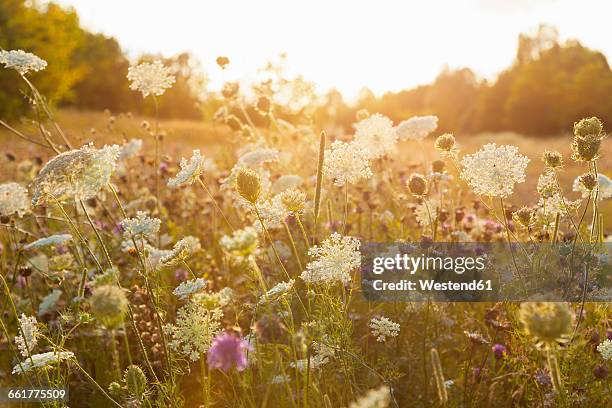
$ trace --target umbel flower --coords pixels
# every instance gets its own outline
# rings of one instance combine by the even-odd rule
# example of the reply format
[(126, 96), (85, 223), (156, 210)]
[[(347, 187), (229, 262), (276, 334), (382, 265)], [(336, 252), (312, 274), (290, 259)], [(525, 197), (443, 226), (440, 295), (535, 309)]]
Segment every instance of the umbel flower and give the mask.
[(258, 234), (256, 229), (252, 227), (247, 227), (243, 229), (234, 231), (232, 236), (223, 236), (220, 240), (220, 244), (223, 249), (235, 255), (242, 256), (248, 256), (258, 247)]
[(177, 316), (175, 324), (170, 324), (166, 326), (166, 330), (172, 340), (169, 342), (169, 346), (174, 350), (189, 357), (193, 361), (197, 360), (209, 350), (214, 337), (220, 330), (220, 321), (223, 315), (221, 309), (209, 309), (200, 303), (190, 302), (180, 308), (177, 312)]
[(183, 282), (178, 286), (174, 289), (173, 294), (177, 296), (179, 299), (183, 300), (187, 299), (194, 294), (198, 293), (205, 289), (207, 285), (207, 281), (202, 278), (198, 278)]
[(129, 68), (128, 71), (127, 78), (132, 82), (130, 85), (130, 89), (140, 91), (144, 97), (151, 95), (160, 96), (175, 83), (175, 79), (171, 69), (166, 67), (159, 61), (155, 61), (151, 63), (146, 62)]
[(597, 350), (601, 355), (604, 360), (612, 360), (612, 340), (608, 339), (605, 339), (602, 343), (597, 346)]
[(431, 115), (426, 116), (416, 116), (401, 122), (396, 128), (396, 133), (400, 140), (422, 140), (428, 136), (431, 133), (436, 130), (438, 123), (438, 117)]
[(133, 239), (144, 239), (150, 241), (155, 240), (161, 224), (161, 220), (150, 217), (145, 213), (139, 210), (134, 218), (127, 218), (121, 221), (120, 225), (123, 231), (124, 240), (129, 241)]
[(207, 356), (207, 362), (210, 368), (217, 368), (224, 372), (226, 372), (235, 367), (238, 372), (242, 371), (248, 366), (247, 351), (252, 350), (252, 346), (245, 340), (233, 333), (224, 332), (216, 336), (213, 340)]
[(308, 254), (315, 259), (308, 264), (305, 271), (300, 276), (305, 282), (317, 284), (332, 283), (338, 281), (344, 284), (348, 283), (351, 279), (350, 273), (361, 266), (360, 243), (358, 239), (348, 236), (344, 237), (337, 233), (333, 233), (329, 238), (323, 241), (321, 245), (311, 247)]
[(533, 336), (539, 346), (543, 345), (550, 346), (556, 343), (566, 342), (569, 338), (572, 328), (573, 314), (568, 305), (564, 303), (548, 302), (529, 302), (521, 304), (519, 312), (519, 319), (523, 325), (526, 332)]
[(20, 217), (30, 211), (30, 201), (27, 189), (17, 183), (11, 182), (12, 183), (0, 184), (0, 216), (11, 216), (16, 214)]
[(591, 173), (584, 174), (586, 175), (578, 176), (573, 183), (572, 190), (576, 192), (580, 192), (583, 198), (588, 197), (590, 191), (594, 191), (599, 186), (598, 200), (604, 200), (612, 198), (612, 180), (603, 174), (597, 174), (597, 180), (594, 184), (590, 183), (590, 177), (595, 178)]
[(103, 187), (107, 185), (116, 166), (116, 161), (121, 149), (116, 145), (96, 149), (89, 144), (81, 148), (62, 153), (50, 160), (42, 169), (33, 182), (33, 191), (32, 205), (36, 206), (46, 203), (51, 199), (60, 201), (73, 200), (86, 200), (95, 196)]
[(525, 181), (525, 170), (529, 162), (528, 157), (518, 154), (518, 147), (504, 145), (497, 147), (495, 143), (483, 145), (483, 148), (474, 154), (464, 156), (461, 162), (463, 169), (460, 176), (469, 184), (476, 194), (495, 197), (507, 197), (513, 193), (514, 185)]
[(24, 246), (24, 250), (38, 249), (43, 248), (49, 246), (55, 246), (59, 245), (64, 244), (72, 240), (72, 236), (69, 234), (55, 234), (57, 235), (52, 235), (48, 237), (41, 238), (31, 243)]
[(38, 341), (39, 333), (37, 325), (37, 320), (35, 316), (28, 317), (23, 313), (19, 319), (19, 323), (21, 327), (20, 333), (23, 332), (23, 335), (19, 335), (15, 337), (15, 343), (16, 343), (21, 355), (24, 357), (28, 357), (36, 346)]
[(354, 125), (356, 130), (355, 137), (355, 142), (364, 148), (369, 155), (370, 159), (378, 158), (391, 152), (394, 148), (397, 141), (397, 136), (393, 127), (393, 123), (390, 119), (383, 115), (377, 113), (360, 121)]
[(185, 261), (195, 253), (201, 249), (201, 245), (199, 239), (195, 237), (191, 236), (187, 236), (176, 243), (170, 253), (160, 259), (159, 263), (161, 267), (170, 267), (175, 266)]
[(369, 390), (364, 396), (355, 401), (350, 404), (349, 408), (386, 408), (390, 405), (391, 397), (389, 386), (383, 385), (378, 388)]
[(102, 323), (106, 328), (111, 329), (116, 327), (123, 322), (123, 318), (127, 311), (128, 307), (128, 300), (123, 290), (117, 286), (113, 285), (103, 285), (95, 288), (93, 294), (89, 300), (91, 308), (92, 315)]
[(385, 342), (388, 337), (398, 337), (400, 329), (400, 325), (394, 322), (386, 317), (382, 316), (379, 318), (372, 318), (370, 322), (370, 326), (372, 333), (376, 338), (378, 342)]
[(574, 124), (574, 139), (571, 148), (573, 153), (572, 158), (577, 161), (582, 162), (590, 162), (599, 158), (599, 151), (602, 141), (605, 137), (601, 120), (596, 117), (589, 118), (585, 118)]
[(31, 71), (39, 71), (45, 69), (48, 63), (34, 54), (26, 52), (22, 50), (12, 50), (8, 51), (2, 50), (0, 53), (0, 63), (4, 64), (5, 68), (10, 69), (14, 69), (22, 75), (24, 75)]
[(169, 179), (168, 184), (169, 187), (178, 187), (183, 185), (192, 184), (199, 178), (202, 173), (204, 165), (204, 161), (198, 148), (197, 150), (193, 150), (193, 156), (188, 160), (182, 157), (180, 164), (181, 169), (174, 178)]
[(335, 185), (341, 187), (347, 183), (353, 184), (362, 179), (366, 179), (372, 177), (372, 172), (370, 168), (369, 157), (372, 155), (362, 146), (355, 143), (348, 143), (336, 140), (331, 145), (331, 149), (325, 150), (325, 159), (323, 165), (323, 171), (326, 176), (334, 180)]
[(59, 363), (60, 362), (74, 358), (74, 354), (68, 351), (64, 352), (58, 352), (52, 351), (44, 353), (32, 355), (19, 364), (18, 364), (13, 367), (12, 374), (23, 374), (31, 371), (34, 369), (42, 368)]

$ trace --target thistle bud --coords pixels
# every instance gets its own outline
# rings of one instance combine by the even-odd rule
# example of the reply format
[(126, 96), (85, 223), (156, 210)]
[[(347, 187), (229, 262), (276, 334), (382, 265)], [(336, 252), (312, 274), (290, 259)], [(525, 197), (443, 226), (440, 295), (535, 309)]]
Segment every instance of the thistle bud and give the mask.
[(407, 183), (408, 188), (413, 195), (418, 196), (422, 196), (426, 193), (427, 189), (427, 181), (423, 175), (417, 173), (413, 173), (410, 177)]
[(260, 195), (261, 191), (261, 183), (259, 175), (254, 171), (250, 169), (246, 168), (241, 168), (237, 174), (236, 183), (236, 188), (241, 197), (253, 204), (257, 201)]
[(454, 149), (456, 142), (455, 138), (452, 134), (448, 133), (441, 135), (435, 140), (434, 146), (437, 150), (441, 151), (450, 152)]
[(563, 158), (562, 154), (556, 151), (548, 151), (548, 150), (544, 152), (542, 159), (546, 166), (550, 168), (558, 168), (563, 166)]
[(146, 388), (147, 380), (145, 375), (141, 368), (136, 365), (131, 365), (126, 369), (124, 379), (129, 393), (139, 398), (142, 396)]
[(596, 187), (597, 183), (597, 179), (594, 174), (590, 173), (587, 173), (579, 177), (579, 181), (581, 185), (587, 189), (589, 191), (591, 191)]
[(112, 285), (103, 285), (94, 289), (93, 294), (90, 299), (91, 311), (95, 318), (99, 320), (106, 328), (111, 329), (117, 327), (122, 321), (128, 307), (128, 302), (125, 293), (119, 287)]
[(574, 124), (574, 132), (575, 136), (580, 137), (585, 137), (589, 135), (599, 136), (603, 130), (603, 125), (600, 119), (596, 117), (592, 117), (590, 118), (585, 118)]

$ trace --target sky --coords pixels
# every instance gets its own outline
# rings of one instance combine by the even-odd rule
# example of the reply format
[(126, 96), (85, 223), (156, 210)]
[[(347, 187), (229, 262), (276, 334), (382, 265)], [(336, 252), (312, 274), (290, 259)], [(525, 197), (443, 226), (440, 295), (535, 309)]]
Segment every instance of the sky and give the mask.
[[(318, 93), (335, 87), (348, 99), (354, 99), (364, 86), (378, 95), (388, 91), (398, 91), (431, 82), (445, 66), (452, 68), (470, 67), (482, 77), (491, 79), (513, 61), (519, 33), (534, 31), (541, 22), (558, 27), (561, 39), (576, 38), (586, 46), (603, 52), (609, 59), (612, 55), (612, 28), (608, 19), (612, 11), (612, 3), (608, 0), (419, 0), (307, 0), (222, 0), (218, 1), (178, 0), (55, 0), (61, 4), (75, 7), (85, 28), (116, 37), (129, 56), (135, 57), (142, 53), (161, 53), (167, 56), (188, 50), (200, 59), (209, 78), (211, 89), (217, 89), (227, 80), (249, 81), (256, 71), (281, 53), (288, 53), (285, 66), (289, 75), (300, 75), (315, 83)], [(216, 56), (228, 56), (231, 61), (230, 67), (222, 72), (215, 64)]]

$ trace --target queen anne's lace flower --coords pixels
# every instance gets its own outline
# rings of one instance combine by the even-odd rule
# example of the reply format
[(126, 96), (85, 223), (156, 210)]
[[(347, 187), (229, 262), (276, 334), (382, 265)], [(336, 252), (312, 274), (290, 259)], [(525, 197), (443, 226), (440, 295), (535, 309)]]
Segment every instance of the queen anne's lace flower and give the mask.
[(364, 148), (368, 153), (371, 160), (385, 155), (393, 151), (397, 141), (397, 136), (391, 120), (382, 114), (377, 113), (360, 121), (354, 125), (356, 130), (355, 137), (355, 142)]
[[(281, 200), (281, 196), (277, 195), (270, 199), (265, 201), (257, 206), (257, 208), (265, 226), (268, 230), (281, 228), (283, 222), (289, 214), (289, 212), (283, 204)], [(260, 222), (257, 218), (254, 222), (254, 227), (261, 232), (263, 229)]]
[(142, 149), (143, 145), (143, 139), (131, 139), (122, 145), (120, 154), (118, 159), (125, 159), (137, 156)]
[(606, 340), (597, 346), (597, 350), (601, 355), (603, 359), (608, 360), (612, 360), (612, 340), (608, 339), (606, 339)]
[(420, 204), (419, 203), (415, 209), (415, 216), (418, 223), (423, 227), (431, 225), (438, 217), (438, 212), (440, 208), (440, 204), (439, 200), (431, 197), (427, 197), (422, 200)]
[(323, 166), (323, 171), (326, 176), (334, 180), (336, 186), (343, 186), (347, 183), (354, 184), (362, 179), (366, 179), (372, 177), (369, 160), (370, 154), (365, 148), (355, 143), (348, 143), (336, 140), (332, 143), (331, 148), (325, 151), (325, 158)]
[(150, 217), (145, 213), (139, 210), (134, 218), (127, 218), (122, 221), (120, 225), (123, 230), (123, 234), (124, 240), (131, 242), (132, 238), (137, 240), (142, 238), (151, 242), (156, 239), (161, 223), (159, 219)]
[(580, 199), (572, 201), (566, 199), (559, 193), (555, 193), (549, 197), (541, 198), (537, 204), (536, 217), (542, 217), (552, 223), (559, 213), (561, 217), (566, 216), (569, 212), (574, 211), (582, 204)]
[(301, 274), (301, 278), (306, 282), (316, 284), (331, 283), (339, 281), (344, 284), (348, 283), (351, 279), (350, 273), (361, 266), (360, 242), (356, 238), (348, 236), (344, 237), (337, 233), (333, 233), (329, 238), (323, 241), (321, 245), (311, 247), (308, 254), (315, 259), (308, 264), (305, 271)]
[(400, 329), (400, 325), (387, 318), (387, 317), (382, 316), (379, 318), (372, 318), (370, 322), (370, 327), (374, 336), (376, 336), (378, 342), (385, 342), (387, 339), (387, 337), (398, 337)]
[(130, 89), (140, 91), (144, 97), (151, 95), (160, 96), (175, 83), (175, 79), (171, 69), (166, 67), (159, 61), (155, 61), (152, 63), (142, 63), (136, 66), (132, 66), (128, 70), (127, 78), (132, 82), (130, 85)]
[(279, 299), (281, 297), (290, 291), (293, 287), (296, 280), (292, 279), (286, 282), (281, 282), (276, 285), (272, 288), (267, 291), (261, 298), (259, 302), (261, 304)]
[(27, 189), (16, 183), (10, 182), (12, 183), (0, 184), (0, 216), (11, 216), (16, 214), (20, 217), (30, 211), (30, 201)]
[(180, 308), (177, 312), (177, 316), (175, 324), (170, 324), (166, 326), (166, 330), (171, 339), (169, 343), (170, 348), (189, 357), (192, 361), (196, 361), (207, 352), (215, 335), (220, 332), (220, 321), (223, 315), (221, 309), (209, 309), (198, 303), (190, 302)]
[(59, 154), (45, 165), (33, 182), (33, 192), (32, 204), (36, 206), (52, 200), (64, 201), (69, 199), (78, 200), (86, 200), (95, 196), (103, 187), (107, 185), (116, 166), (116, 161), (120, 152), (119, 145), (107, 146), (97, 150), (88, 144), (80, 149), (73, 150)]
[(243, 229), (234, 231), (232, 236), (223, 236), (220, 240), (221, 247), (230, 253), (241, 256), (247, 256), (253, 252), (258, 246), (258, 234), (256, 229), (252, 227), (247, 227)]
[(24, 250), (38, 249), (43, 248), (49, 246), (55, 246), (64, 244), (72, 240), (72, 236), (69, 234), (55, 234), (57, 235), (52, 235), (48, 237), (41, 238), (31, 243), (24, 246)]
[(415, 116), (398, 124), (396, 128), (396, 133), (400, 140), (421, 140), (425, 138), (437, 128), (438, 122), (438, 117), (430, 115), (428, 116)]
[(553, 170), (547, 169), (539, 176), (537, 186), (537, 191), (539, 195), (545, 198), (550, 197), (556, 193), (557, 193), (559, 189), (556, 180), (555, 172)]
[(251, 168), (254, 166), (260, 165), (268, 162), (272, 162), (278, 160), (279, 156), (279, 152), (275, 149), (263, 148), (258, 148), (258, 149), (248, 152), (240, 156), (237, 163), (238, 167), (247, 167)]
[(177, 296), (178, 298), (183, 300), (188, 298), (192, 295), (201, 291), (206, 288), (207, 284), (206, 280), (202, 278), (195, 279), (183, 282), (178, 286), (174, 289), (173, 294)]
[(497, 197), (507, 197), (513, 193), (514, 185), (525, 181), (525, 170), (529, 161), (528, 157), (518, 154), (518, 147), (505, 145), (497, 147), (495, 143), (483, 145), (483, 148), (474, 154), (464, 156), (461, 162), (463, 169), (461, 173), (461, 177), (466, 180), (476, 194)]
[(199, 149), (193, 150), (193, 156), (188, 160), (182, 157), (180, 164), (181, 169), (174, 178), (171, 178), (168, 182), (168, 186), (173, 187), (177, 187), (188, 184), (193, 184), (200, 176), (203, 170), (204, 162)]
[(19, 319), (19, 323), (21, 327), (21, 331), (19, 333), (23, 332), (23, 335), (21, 334), (15, 337), (15, 341), (20, 352), (23, 357), (28, 357), (36, 346), (38, 341), (39, 333), (37, 325), (37, 320), (35, 316), (27, 317), (23, 313)]
[(186, 260), (190, 257), (195, 253), (201, 249), (200, 242), (198, 238), (191, 236), (187, 236), (176, 243), (171, 251), (168, 255), (162, 257), (159, 261), (159, 265), (163, 267), (168, 267), (175, 266)]
[(271, 190), (272, 194), (278, 194), (286, 190), (293, 189), (301, 186), (303, 182), (303, 178), (299, 176), (295, 175), (283, 175), (272, 184), (272, 188)]
[(349, 408), (388, 408), (391, 398), (389, 387), (384, 385), (376, 389), (372, 389), (368, 391), (366, 395), (360, 398), (356, 401), (350, 404)]
[(31, 53), (28, 53), (22, 50), (14, 50), (6, 51), (2, 50), (0, 53), (0, 63), (4, 64), (6, 69), (14, 69), (22, 75), (24, 75), (31, 71), (39, 71), (45, 69), (47, 65), (46, 61)]
[(34, 369), (46, 367), (50, 365), (56, 364), (59, 362), (74, 358), (74, 354), (71, 352), (56, 352), (53, 351), (44, 353), (32, 355), (19, 364), (18, 364), (13, 367), (12, 374), (24, 374)]
[[(599, 187), (598, 200), (604, 200), (612, 198), (612, 180), (605, 175), (600, 173), (597, 178), (597, 183)], [(584, 187), (580, 181), (580, 176), (575, 179), (573, 183), (572, 190), (576, 192), (580, 192), (583, 198), (588, 197), (589, 191)]]

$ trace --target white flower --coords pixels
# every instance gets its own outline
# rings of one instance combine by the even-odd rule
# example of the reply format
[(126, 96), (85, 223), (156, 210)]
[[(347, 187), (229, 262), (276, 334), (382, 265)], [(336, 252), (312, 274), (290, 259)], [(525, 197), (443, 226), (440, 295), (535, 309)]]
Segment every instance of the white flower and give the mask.
[(180, 164), (181, 169), (174, 178), (169, 179), (168, 186), (173, 187), (177, 187), (188, 184), (193, 184), (200, 176), (203, 170), (204, 162), (199, 149), (193, 150), (193, 156), (188, 160), (182, 157)]
[(39, 333), (37, 325), (37, 320), (35, 316), (29, 317), (25, 316), (23, 313), (19, 319), (19, 323), (21, 327), (19, 333), (23, 332), (23, 335), (19, 335), (15, 337), (15, 341), (20, 352), (23, 357), (28, 357), (37, 344)]
[(171, 69), (166, 67), (159, 61), (155, 61), (152, 63), (142, 63), (136, 66), (132, 66), (128, 70), (127, 78), (132, 82), (130, 85), (130, 89), (140, 91), (144, 97), (151, 95), (160, 96), (175, 83), (175, 79)]
[(171, 251), (168, 255), (162, 257), (159, 261), (159, 265), (162, 267), (168, 267), (175, 266), (183, 262), (195, 253), (201, 249), (200, 242), (198, 238), (191, 236), (187, 236), (176, 243)]
[(272, 288), (267, 291), (261, 298), (259, 302), (261, 304), (278, 299), (290, 291), (293, 287), (296, 280), (292, 279), (286, 282), (281, 282), (276, 285)]
[(356, 130), (355, 137), (355, 142), (364, 148), (369, 154), (370, 159), (378, 158), (392, 152), (397, 142), (397, 136), (390, 119), (378, 113), (360, 121), (354, 125)]
[(378, 342), (385, 342), (387, 339), (387, 337), (398, 337), (400, 329), (400, 325), (387, 318), (387, 317), (382, 316), (379, 318), (372, 318), (370, 322), (370, 327), (373, 335), (376, 336)]
[(74, 358), (74, 354), (71, 352), (52, 352), (54, 351), (40, 354), (35, 354), (29, 357), (19, 364), (18, 364), (13, 367), (12, 374), (23, 374), (29, 372), (34, 369), (46, 367), (60, 362)]
[(189, 357), (192, 361), (196, 361), (207, 352), (215, 335), (221, 331), (221, 319), (224, 313), (219, 309), (214, 309), (210, 310), (203, 305), (198, 303), (187, 303), (178, 310), (175, 324), (170, 324), (166, 326), (166, 331), (171, 339), (168, 345), (174, 350)]
[(538, 177), (537, 190), (538, 194), (545, 198), (550, 197), (556, 193), (557, 193), (559, 189), (557, 185), (555, 173), (552, 169), (547, 169)]
[(48, 237), (41, 238), (31, 243), (24, 246), (24, 250), (38, 249), (43, 248), (49, 246), (55, 246), (59, 245), (64, 244), (72, 240), (72, 236), (69, 234), (55, 234), (57, 235), (52, 235)]
[(424, 226), (423, 227), (431, 225), (438, 217), (438, 212), (440, 208), (440, 201), (432, 197), (428, 197), (423, 199), (421, 203), (416, 206), (415, 211), (415, 215), (416, 219), (420, 226)]
[(0, 216), (11, 216), (16, 214), (20, 217), (30, 211), (30, 201), (27, 189), (16, 183), (10, 182), (12, 183), (0, 184)]
[(337, 280), (344, 284), (348, 283), (351, 279), (350, 273), (361, 266), (360, 242), (356, 238), (347, 236), (343, 237), (337, 233), (333, 233), (328, 239), (324, 240), (320, 246), (314, 246), (310, 248), (309, 255), (315, 259), (308, 264), (306, 270), (300, 276), (305, 282), (318, 284), (323, 283), (332, 283)]
[(178, 286), (174, 289), (173, 294), (177, 296), (179, 299), (183, 300), (188, 298), (192, 295), (196, 293), (201, 292), (207, 285), (207, 281), (202, 278), (195, 279), (183, 282)]
[[(257, 208), (267, 230), (282, 228), (283, 222), (289, 214), (289, 212), (283, 204), (279, 194), (271, 199), (267, 200), (262, 203), (257, 205)], [(253, 225), (258, 231), (262, 232), (263, 230), (261, 223), (257, 218)]]
[(540, 199), (537, 205), (537, 212), (536, 216), (542, 216), (548, 219), (552, 222), (558, 213), (565, 217), (570, 211), (574, 211), (581, 205), (581, 200), (570, 201), (562, 197), (561, 193), (555, 193), (549, 197), (541, 198)]
[(518, 147), (505, 145), (497, 147), (495, 143), (483, 145), (483, 148), (474, 154), (464, 156), (461, 162), (463, 169), (461, 173), (461, 177), (466, 180), (476, 194), (497, 197), (507, 197), (513, 193), (514, 185), (525, 181), (525, 170), (529, 161), (528, 157), (518, 154)]
[(95, 196), (103, 187), (107, 185), (116, 166), (116, 161), (120, 152), (119, 145), (105, 146), (101, 149), (95, 149), (90, 144), (78, 149), (59, 154), (47, 163), (33, 181), (33, 187), (34, 191), (32, 201), (34, 206), (46, 203), (50, 200), (64, 201), (68, 199), (79, 200), (86, 200)]
[(2, 50), (0, 53), (0, 63), (4, 64), (6, 69), (14, 69), (22, 75), (26, 74), (30, 71), (39, 71), (45, 69), (47, 65), (46, 61), (31, 53), (28, 53), (22, 50), (16, 50), (6, 51)]
[(428, 116), (416, 116), (401, 122), (396, 128), (396, 133), (400, 140), (422, 140), (428, 136), (431, 133), (436, 130), (438, 123), (438, 117), (430, 115)]
[(301, 186), (303, 182), (303, 178), (299, 176), (295, 175), (283, 175), (272, 184), (272, 188), (271, 190), (272, 194), (278, 194), (286, 190), (293, 189)]
[[(603, 174), (599, 173), (597, 179), (597, 183), (599, 186), (598, 200), (604, 200), (612, 198), (612, 180)], [(583, 198), (588, 198), (589, 192), (580, 182), (580, 176), (574, 180), (572, 189), (576, 192), (580, 192)], [(595, 188), (593, 191), (593, 198), (594, 196)]]
[(123, 160), (129, 158), (134, 157), (138, 155), (142, 149), (143, 145), (143, 139), (131, 139), (122, 145), (120, 154), (118, 158)]
[(124, 240), (131, 242), (132, 239), (142, 238), (151, 241), (156, 239), (161, 223), (159, 219), (150, 217), (145, 213), (139, 210), (134, 218), (127, 218), (121, 221), (120, 225), (123, 231)]
[(356, 401), (350, 404), (349, 408), (388, 408), (391, 398), (389, 387), (384, 385), (376, 389), (372, 389), (368, 391), (366, 395), (360, 398)]
[(269, 162), (277, 161), (279, 157), (279, 153), (278, 150), (265, 148), (258, 148), (258, 149), (248, 152), (242, 155), (238, 160), (237, 165), (240, 167), (249, 167), (249, 168)]
[(370, 153), (360, 145), (353, 143), (348, 143), (337, 140), (332, 143), (331, 148), (326, 150), (323, 166), (323, 171), (326, 176), (334, 180), (336, 186), (344, 186), (346, 183), (353, 184), (360, 180), (369, 178), (373, 175), (371, 170), (369, 161)]
[(60, 297), (61, 297), (62, 291), (58, 289), (55, 289), (44, 298), (42, 300), (39, 306), (38, 312), (38, 316), (42, 316), (47, 313), (51, 311), (55, 308)]
[(598, 352), (601, 354), (603, 359), (608, 360), (612, 360), (612, 342), (610, 339), (606, 339), (600, 344), (597, 347)]
[(256, 229), (252, 227), (246, 227), (246, 228), (234, 231), (231, 237), (226, 235), (220, 239), (220, 244), (222, 248), (231, 253), (242, 256), (246, 256), (252, 253), (258, 247), (258, 234)]

